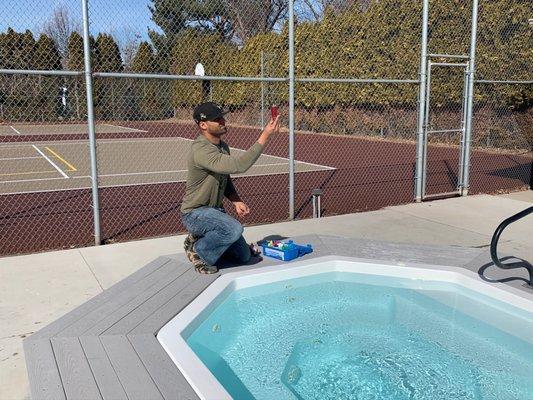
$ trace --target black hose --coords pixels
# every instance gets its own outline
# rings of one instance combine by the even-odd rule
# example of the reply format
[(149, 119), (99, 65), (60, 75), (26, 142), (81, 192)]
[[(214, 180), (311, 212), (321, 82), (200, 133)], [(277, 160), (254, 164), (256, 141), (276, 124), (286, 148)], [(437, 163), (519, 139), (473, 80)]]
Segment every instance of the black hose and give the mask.
[[(507, 264), (503, 264), (499, 259), (497, 252), (497, 245), (501, 234), (506, 227), (510, 224), (532, 213), (533, 213), (533, 206), (532, 206), (506, 219), (499, 225), (494, 233), (491, 241), (490, 250), (492, 260), (495, 265), (503, 269), (517, 268), (517, 263)], [(523, 259), (519, 266), (526, 268), (529, 274), (529, 280), (528, 285), (533, 287), (533, 265)]]

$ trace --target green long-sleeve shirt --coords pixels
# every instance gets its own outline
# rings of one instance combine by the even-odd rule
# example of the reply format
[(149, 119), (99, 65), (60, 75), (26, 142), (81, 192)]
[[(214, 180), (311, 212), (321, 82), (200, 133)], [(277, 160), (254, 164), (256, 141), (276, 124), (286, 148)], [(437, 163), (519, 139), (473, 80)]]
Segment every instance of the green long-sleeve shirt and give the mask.
[(200, 135), (192, 144), (188, 159), (188, 173), (186, 185), (186, 191), (181, 206), (181, 213), (187, 213), (201, 206), (222, 207), (223, 196), (227, 197), (236, 192), (229, 174), (245, 172), (255, 163), (263, 150), (263, 146), (257, 142), (248, 150), (239, 156), (231, 156), (228, 145), (222, 141), (217, 145), (213, 144), (204, 135)]

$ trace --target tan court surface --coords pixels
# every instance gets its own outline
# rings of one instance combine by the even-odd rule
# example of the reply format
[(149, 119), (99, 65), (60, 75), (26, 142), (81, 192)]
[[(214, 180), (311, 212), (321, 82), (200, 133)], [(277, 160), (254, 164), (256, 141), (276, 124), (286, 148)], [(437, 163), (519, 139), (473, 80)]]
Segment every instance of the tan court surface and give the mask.
[[(62, 134), (60, 135), (69, 134), (88, 134), (88, 128), (87, 124), (13, 124), (11, 125), (0, 125), (0, 136), (23, 135), (33, 135), (37, 136), (41, 135)], [(96, 133), (138, 132), (146, 132), (146, 131), (138, 129), (126, 127), (110, 123), (100, 123), (95, 126)]]
[[(0, 145), (0, 194), (24, 193), (41, 191), (91, 188), (89, 150), (88, 141), (62, 141), (10, 144)], [(191, 140), (182, 138), (157, 138), (153, 139), (99, 139), (97, 148), (99, 183), (100, 187), (176, 182), (185, 181), (187, 172), (186, 160)], [(288, 174), (289, 168), (288, 159), (265, 154), (243, 175), (250, 176), (277, 174)], [(330, 167), (295, 161), (295, 172), (305, 172), (331, 169)], [(232, 149), (232, 154), (237, 155), (245, 151), (240, 149)]]

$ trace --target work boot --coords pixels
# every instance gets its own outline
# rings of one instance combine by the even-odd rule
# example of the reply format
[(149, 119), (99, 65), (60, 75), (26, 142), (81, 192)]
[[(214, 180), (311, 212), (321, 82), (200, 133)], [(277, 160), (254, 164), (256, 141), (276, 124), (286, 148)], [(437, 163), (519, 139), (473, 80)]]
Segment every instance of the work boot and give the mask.
[[(198, 240), (198, 237), (195, 236), (189, 233), (185, 239), (184, 242), (184, 249), (187, 254), (188, 258), (188, 252), (189, 252), (194, 249), (193, 248), (194, 243)], [(192, 261), (189, 257), (189, 259), (192, 263)]]
[(194, 250), (190, 250), (187, 255), (192, 263), (195, 269), (198, 273), (205, 274), (212, 274), (218, 272), (218, 268), (215, 266), (210, 265), (203, 260)]

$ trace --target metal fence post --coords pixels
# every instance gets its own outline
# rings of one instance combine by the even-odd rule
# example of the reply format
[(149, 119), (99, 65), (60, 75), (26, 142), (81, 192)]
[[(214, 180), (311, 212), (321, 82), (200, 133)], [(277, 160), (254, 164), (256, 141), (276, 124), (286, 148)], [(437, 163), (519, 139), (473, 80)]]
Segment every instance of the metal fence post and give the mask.
[[(264, 128), (265, 124), (264, 123), (264, 83), (265, 82), (261, 81), (261, 128)], [(264, 78), (264, 51), (261, 51), (261, 78)]]
[(418, 109), (417, 136), (417, 150), (416, 165), (415, 188), (415, 198), (416, 202), (421, 202), (423, 190), (422, 184), (423, 170), (425, 164), (423, 158), (425, 134), (424, 117), (425, 117), (426, 85), (427, 57), (428, 12), (429, 12), (429, 0), (423, 0), (423, 7), (422, 36), (419, 76), (420, 84), (419, 90)]
[(294, 88), (295, 82), (294, 59), (294, 0), (289, 0), (289, 27), (288, 31), (289, 49), (289, 119), (289, 195), (289, 219), (293, 220), (295, 215), (294, 211), (295, 195), (295, 182), (294, 159)]
[(464, 162), (463, 181), (463, 185), (461, 189), (461, 196), (468, 196), (469, 184), (470, 162), (470, 150), (472, 130), (473, 106), (474, 77), (475, 73), (475, 57), (477, 34), (478, 0), (473, 0), (471, 37), (468, 73), (468, 82), (467, 103), (465, 127), (465, 142), (463, 158)]
[(88, 6), (88, 0), (82, 0), (83, 28), (84, 58), (87, 101), (87, 119), (89, 139), (89, 143), (91, 170), (91, 179), (94, 227), (94, 233), (95, 245), (101, 245), (100, 219), (99, 207), (98, 184), (97, 159), (96, 154), (96, 143), (95, 132), (94, 113), (91, 60), (90, 45)]

